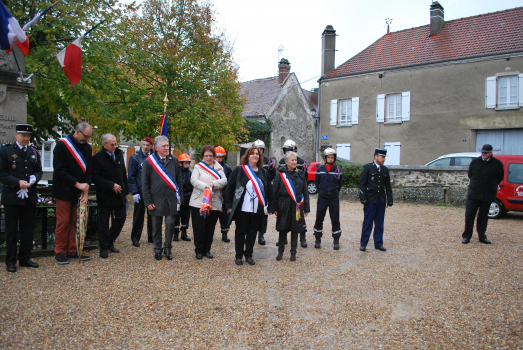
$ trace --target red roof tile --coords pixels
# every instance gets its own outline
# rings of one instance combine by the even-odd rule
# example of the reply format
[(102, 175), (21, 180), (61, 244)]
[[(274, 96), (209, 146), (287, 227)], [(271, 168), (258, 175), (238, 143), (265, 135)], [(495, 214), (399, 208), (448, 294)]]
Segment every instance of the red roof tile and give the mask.
[(344, 63), (324, 77), (333, 77), (419, 64), (427, 64), (440, 61), (458, 59), (523, 50), (523, 7), (459, 19), (446, 22), (440, 33), (430, 37), (430, 25), (403, 30), (386, 34), (364, 50)]

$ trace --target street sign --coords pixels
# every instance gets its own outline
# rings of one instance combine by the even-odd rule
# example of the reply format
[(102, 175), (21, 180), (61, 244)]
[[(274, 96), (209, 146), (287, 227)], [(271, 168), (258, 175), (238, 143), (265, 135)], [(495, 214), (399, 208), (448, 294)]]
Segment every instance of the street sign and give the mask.
[(328, 139), (328, 135), (322, 135), (322, 140), (327, 140)]

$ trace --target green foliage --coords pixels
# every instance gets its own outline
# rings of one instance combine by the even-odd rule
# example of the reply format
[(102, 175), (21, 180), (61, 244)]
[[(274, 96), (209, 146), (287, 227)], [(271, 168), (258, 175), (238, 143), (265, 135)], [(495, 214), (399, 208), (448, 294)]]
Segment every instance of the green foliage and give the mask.
[(360, 176), (363, 168), (363, 164), (349, 162), (343, 161), (337, 161), (336, 163), (342, 170), (342, 176), (343, 186), (350, 187), (358, 187)]
[(249, 133), (245, 136), (247, 137), (247, 142), (253, 142), (259, 139), (264, 141), (267, 146), (270, 146), (271, 142), (271, 138), (270, 136), (272, 129), (271, 121), (267, 119), (264, 123), (257, 120), (253, 119), (247, 119), (245, 123), (245, 127)]

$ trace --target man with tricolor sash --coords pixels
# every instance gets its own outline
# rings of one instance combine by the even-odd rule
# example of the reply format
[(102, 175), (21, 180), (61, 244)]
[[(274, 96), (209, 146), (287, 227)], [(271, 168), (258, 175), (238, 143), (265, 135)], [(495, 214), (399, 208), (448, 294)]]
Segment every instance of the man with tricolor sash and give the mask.
[(141, 177), (143, 198), (144, 203), (147, 207), (152, 218), (154, 251), (156, 260), (162, 260), (162, 225), (163, 217), (165, 217), (165, 240), (163, 246), (163, 253), (168, 260), (172, 260), (172, 254), (171, 252), (175, 221), (183, 196), (183, 187), (178, 185), (183, 183), (178, 159), (169, 154), (169, 139), (165, 136), (156, 136), (154, 143), (155, 153), (150, 155), (143, 164)]
[[(81, 122), (76, 126), (75, 131), (58, 141), (53, 152), (53, 196), (56, 201), (55, 259), (58, 264), (68, 264), (70, 259), (78, 259), (76, 244), (77, 207), (80, 195), (82, 202), (87, 203), (89, 186), (92, 182), (92, 149), (88, 142), (92, 135), (92, 128), (87, 122)], [(89, 256), (82, 256), (81, 260), (89, 260)]]

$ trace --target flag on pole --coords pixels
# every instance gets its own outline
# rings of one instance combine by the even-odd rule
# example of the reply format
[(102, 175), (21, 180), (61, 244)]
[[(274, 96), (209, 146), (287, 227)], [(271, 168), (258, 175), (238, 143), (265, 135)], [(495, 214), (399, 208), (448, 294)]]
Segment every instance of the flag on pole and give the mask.
[(81, 41), (84, 37), (83, 35), (70, 44), (64, 49), (57, 54), (57, 58), (60, 64), (72, 85), (76, 84), (81, 80), (82, 64), (82, 54)]
[(5, 50), (12, 49), (19, 42), (24, 43), (27, 41), (27, 37), (25, 33), (22, 29), (17, 21), (2, 2), (0, 0), (0, 49)]
[(159, 136), (164, 136), (168, 137), (168, 116), (166, 115), (161, 115), (160, 130), (160, 132)]

